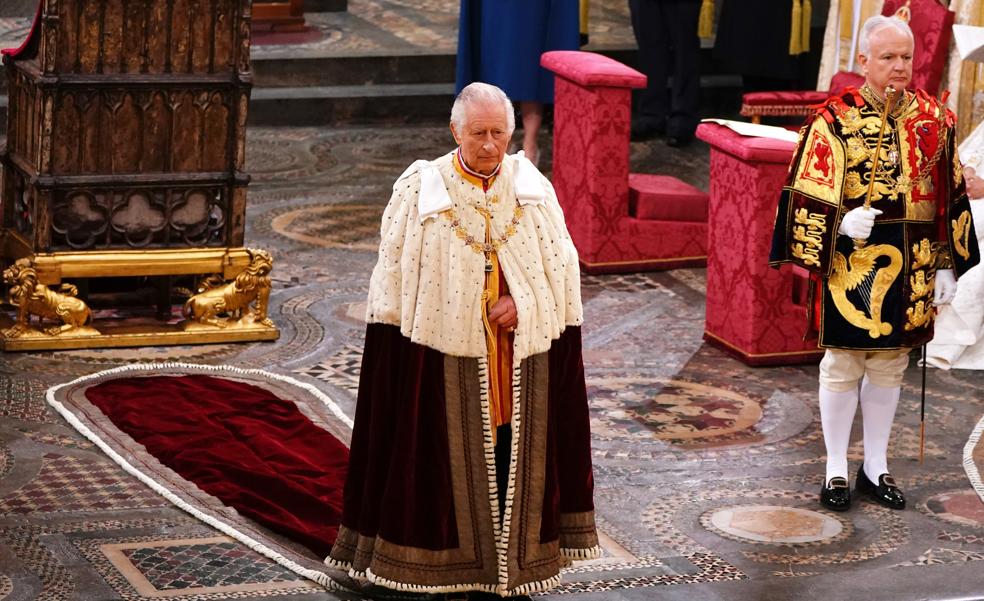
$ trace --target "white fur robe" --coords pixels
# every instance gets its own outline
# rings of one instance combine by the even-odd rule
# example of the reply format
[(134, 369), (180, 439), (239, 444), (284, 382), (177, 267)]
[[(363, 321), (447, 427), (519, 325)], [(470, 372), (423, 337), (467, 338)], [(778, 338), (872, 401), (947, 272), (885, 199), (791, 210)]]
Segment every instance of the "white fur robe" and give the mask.
[[(481, 306), (485, 274), (485, 257), (461, 241), (445, 210), (452, 208), (469, 234), (484, 243), (485, 220), (473, 207), (485, 206), (486, 193), (461, 177), (452, 163), (453, 152), (430, 162), (416, 161), (394, 185), (393, 194), (382, 218), (380, 257), (371, 276), (366, 322), (396, 325), (413, 342), (453, 356), (484, 357), (487, 353)], [(580, 325), (582, 321), (578, 257), (551, 184), (525, 157), (507, 154), (487, 196), (499, 199), (492, 205), (492, 238), (498, 240), (512, 220), (518, 199), (524, 210), (516, 231), (498, 251), (500, 265), (518, 311), (518, 325), (515, 331), (514, 361), (547, 351), (567, 325)]]

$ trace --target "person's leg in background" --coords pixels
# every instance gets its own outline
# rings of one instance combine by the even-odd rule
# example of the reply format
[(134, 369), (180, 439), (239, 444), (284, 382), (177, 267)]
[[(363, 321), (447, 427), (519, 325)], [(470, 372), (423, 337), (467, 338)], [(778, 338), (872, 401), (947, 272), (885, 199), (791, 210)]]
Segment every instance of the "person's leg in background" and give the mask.
[(666, 126), (667, 144), (676, 147), (688, 145), (694, 139), (694, 133), (699, 122), (700, 100), (700, 39), (697, 34), (701, 0), (670, 0), (662, 4), (667, 26), (663, 29), (668, 38), (673, 58), (672, 84), (669, 109)]
[[(669, 105), (667, 90), (670, 51), (666, 28), (674, 26), (667, 19), (668, 15), (663, 0), (629, 0), (632, 24), (639, 51), (640, 66), (647, 79), (647, 86), (639, 95), (639, 100), (632, 123), (631, 132), (631, 140), (644, 140), (665, 135)], [(694, 33), (696, 36), (696, 21)]]
[(523, 130), (523, 149), (526, 157), (535, 164), (538, 164), (539, 154), (539, 150), (537, 142), (537, 137), (543, 120), (544, 108), (544, 104), (536, 101), (522, 101), (519, 103)]

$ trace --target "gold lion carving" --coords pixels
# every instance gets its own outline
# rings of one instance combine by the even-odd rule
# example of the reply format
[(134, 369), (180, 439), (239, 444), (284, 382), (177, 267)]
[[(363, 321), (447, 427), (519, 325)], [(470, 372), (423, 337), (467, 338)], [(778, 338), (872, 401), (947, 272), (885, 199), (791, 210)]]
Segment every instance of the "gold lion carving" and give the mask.
[[(100, 335), (98, 331), (88, 326), (92, 320), (91, 312), (86, 303), (77, 297), (77, 288), (70, 284), (62, 284), (57, 292), (40, 283), (30, 259), (20, 259), (3, 272), (3, 282), (10, 287), (7, 301), (18, 309), (15, 324), (3, 332), (4, 337), (11, 338), (67, 335), (76, 336)], [(41, 330), (45, 319), (60, 321), (62, 325)], [(38, 316), (38, 329), (30, 326), (30, 316)]]
[(183, 314), (188, 321), (185, 326), (199, 324), (224, 328), (239, 326), (259, 325), (273, 327), (273, 321), (267, 317), (268, 302), (271, 288), (272, 259), (268, 251), (257, 249), (247, 249), (250, 257), (250, 264), (229, 283), (216, 282), (216, 278), (208, 278), (200, 286), (198, 292), (187, 300), (183, 309)]

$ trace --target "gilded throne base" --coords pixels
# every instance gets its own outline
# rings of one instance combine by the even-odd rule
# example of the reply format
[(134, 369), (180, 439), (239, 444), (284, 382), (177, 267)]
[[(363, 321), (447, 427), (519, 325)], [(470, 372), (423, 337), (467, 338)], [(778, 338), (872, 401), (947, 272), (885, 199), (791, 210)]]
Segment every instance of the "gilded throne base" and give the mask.
[[(20, 302), (12, 298), (6, 299), (15, 305), (15, 318), (0, 311), (0, 351), (27, 351), (217, 343), (274, 340), (279, 337), (279, 331), (266, 315), (266, 304), (269, 293), (269, 273), (272, 266), (267, 252), (244, 248), (197, 249), (36, 254), (24, 256), (4, 272), (6, 277), (18, 274), (17, 265), (29, 265), (36, 274), (36, 300), (28, 305), (26, 320), (21, 320)], [(60, 289), (63, 278), (194, 275), (210, 273), (219, 284), (192, 296), (185, 308), (185, 319), (177, 323), (158, 322), (150, 324), (102, 323), (97, 319), (86, 318), (90, 310), (70, 291)], [(243, 291), (238, 285), (247, 273), (258, 287)], [(14, 290), (18, 284), (7, 282), (8, 291)], [(38, 323), (40, 316), (46, 318), (42, 325)], [(55, 308), (58, 303), (69, 308)]]

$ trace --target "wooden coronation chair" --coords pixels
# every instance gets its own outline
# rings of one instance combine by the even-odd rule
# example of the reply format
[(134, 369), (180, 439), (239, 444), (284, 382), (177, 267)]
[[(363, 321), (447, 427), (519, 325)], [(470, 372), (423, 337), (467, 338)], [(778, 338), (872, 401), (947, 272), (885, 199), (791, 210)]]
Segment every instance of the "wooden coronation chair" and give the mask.
[[(7, 300), (16, 317), (0, 310), (0, 351), (266, 340), (277, 338), (278, 332), (266, 315), (272, 260), (266, 251), (244, 247), (247, 175), (244, 170), (247, 109), (252, 81), (250, 62), (251, 0), (208, 0), (206, 11), (201, 0), (43, 0), (28, 38), (20, 48), (3, 52), (9, 99), (6, 148), (0, 153), (3, 174), (0, 192), (0, 259)], [(135, 324), (116, 318), (113, 306), (106, 317), (90, 308), (86, 290), (91, 278), (138, 276), (158, 285), (157, 320)], [(184, 308), (184, 321), (171, 320), (171, 276), (203, 276)]]

